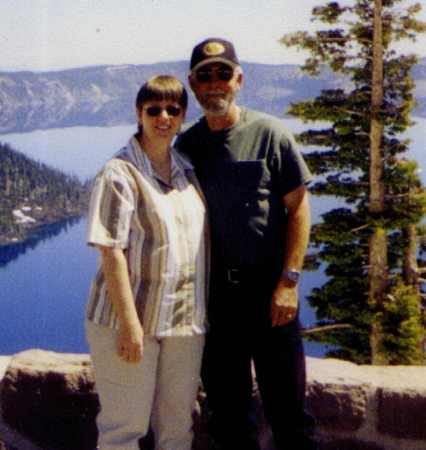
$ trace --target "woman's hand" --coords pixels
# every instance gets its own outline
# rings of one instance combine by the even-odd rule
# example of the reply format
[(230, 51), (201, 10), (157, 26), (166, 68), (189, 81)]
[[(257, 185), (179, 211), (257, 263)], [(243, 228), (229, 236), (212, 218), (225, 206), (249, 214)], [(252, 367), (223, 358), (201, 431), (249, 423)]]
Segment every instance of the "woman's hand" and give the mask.
[(120, 326), (117, 338), (117, 350), (119, 357), (127, 362), (136, 363), (141, 361), (143, 352), (143, 330), (137, 314), (130, 281), (128, 267), (126, 258), (122, 249), (99, 246), (102, 257), (102, 266), (108, 293), (118, 317)]
[(120, 358), (129, 363), (137, 363), (141, 361), (143, 356), (143, 329), (138, 321), (130, 324), (122, 325), (118, 331), (117, 342), (117, 351)]

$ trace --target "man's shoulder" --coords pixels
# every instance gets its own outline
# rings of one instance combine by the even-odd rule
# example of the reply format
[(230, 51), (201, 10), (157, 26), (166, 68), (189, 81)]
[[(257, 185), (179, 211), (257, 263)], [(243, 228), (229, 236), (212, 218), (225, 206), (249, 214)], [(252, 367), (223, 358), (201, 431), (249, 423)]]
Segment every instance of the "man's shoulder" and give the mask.
[(288, 129), (285, 124), (284, 120), (280, 118), (270, 114), (256, 110), (246, 109), (246, 124), (253, 126), (277, 133), (290, 134)]
[(178, 139), (186, 138), (190, 137), (195, 134), (200, 132), (203, 127), (203, 124), (204, 116), (197, 118), (183, 125), (181, 131), (179, 132)]
[(191, 159), (194, 147), (197, 147), (204, 128), (202, 122), (203, 117), (192, 121), (184, 125), (176, 138), (175, 143), (175, 147), (179, 152), (184, 154)]
[(249, 136), (263, 137), (275, 145), (284, 145), (285, 147), (294, 146), (294, 139), (293, 134), (287, 127), (284, 120), (282, 119), (267, 113), (254, 110), (246, 110), (245, 117), (245, 122), (241, 128), (241, 132)]

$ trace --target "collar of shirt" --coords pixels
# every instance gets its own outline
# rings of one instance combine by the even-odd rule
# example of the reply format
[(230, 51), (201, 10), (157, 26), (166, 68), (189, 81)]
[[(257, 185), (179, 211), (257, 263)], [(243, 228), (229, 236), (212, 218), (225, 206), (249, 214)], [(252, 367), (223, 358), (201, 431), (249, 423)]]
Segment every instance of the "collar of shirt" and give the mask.
[[(155, 172), (149, 159), (145, 152), (143, 150), (135, 136), (132, 136), (128, 144), (120, 153), (119, 157), (130, 162), (135, 166), (143, 173), (152, 178), (155, 178), (163, 183), (165, 183)], [(171, 180), (173, 184), (176, 179), (181, 176), (185, 176), (185, 171), (193, 171), (194, 169), (191, 163), (173, 147), (171, 149)]]

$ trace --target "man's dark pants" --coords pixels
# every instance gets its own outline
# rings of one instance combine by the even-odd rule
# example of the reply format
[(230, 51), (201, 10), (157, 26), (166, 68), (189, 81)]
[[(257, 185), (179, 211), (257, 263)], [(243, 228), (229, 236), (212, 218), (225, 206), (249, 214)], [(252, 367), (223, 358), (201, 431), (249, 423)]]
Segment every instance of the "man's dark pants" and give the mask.
[(275, 281), (270, 274), (262, 276), (258, 271), (228, 273), (222, 270), (213, 274), (211, 295), (209, 303), (210, 330), (207, 337), (203, 363), (202, 377), (211, 414), (209, 425), (210, 433), (221, 449), (232, 449), (255, 450), (259, 449), (256, 436), (256, 430), (252, 413), (252, 388), (251, 361), (253, 360), (265, 415), (273, 433), (277, 450), (310, 450), (316, 448), (309, 436), (313, 430), (312, 419), (304, 413), (305, 383), (305, 360), (298, 319), (284, 326), (270, 327), (270, 301)]

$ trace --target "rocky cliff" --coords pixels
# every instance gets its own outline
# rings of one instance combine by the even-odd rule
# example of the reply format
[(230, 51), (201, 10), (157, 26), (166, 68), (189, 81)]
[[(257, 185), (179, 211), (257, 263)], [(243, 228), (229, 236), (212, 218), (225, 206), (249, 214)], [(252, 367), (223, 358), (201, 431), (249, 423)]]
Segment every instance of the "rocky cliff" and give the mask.
[[(107, 126), (130, 123), (134, 123), (134, 99), (138, 89), (143, 82), (155, 74), (166, 73), (174, 75), (183, 80), (187, 78), (187, 61), (144, 65), (101, 66), (59, 71), (38, 73), (30, 72), (0, 72), (0, 133), (22, 132), (37, 129), (83, 125)], [(250, 63), (243, 63), (245, 75), (245, 89), (241, 90), (240, 100), (242, 104), (263, 111), (282, 116), (291, 102), (311, 97), (319, 93), (321, 89), (327, 89), (344, 85), (346, 81), (326, 71), (320, 77), (314, 78), (303, 75), (297, 65), (269, 65)], [(413, 72), (417, 87), (416, 94), (418, 102), (415, 114), (426, 116), (426, 60), (422, 60)], [(198, 115), (195, 102), (191, 102), (188, 117), (192, 119)]]

